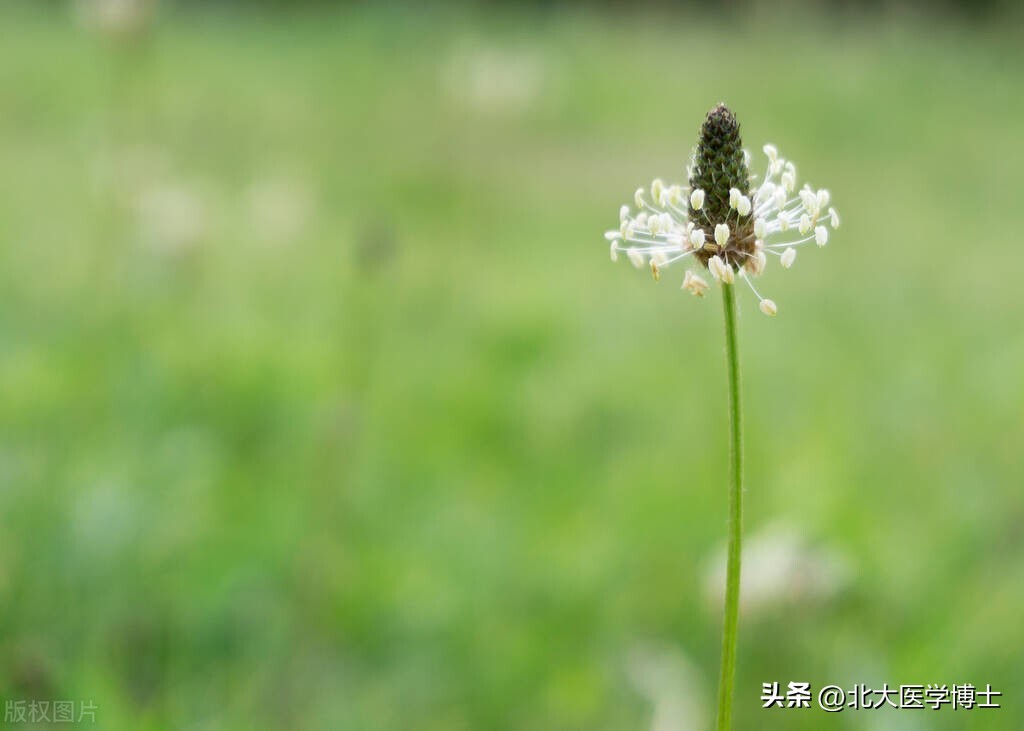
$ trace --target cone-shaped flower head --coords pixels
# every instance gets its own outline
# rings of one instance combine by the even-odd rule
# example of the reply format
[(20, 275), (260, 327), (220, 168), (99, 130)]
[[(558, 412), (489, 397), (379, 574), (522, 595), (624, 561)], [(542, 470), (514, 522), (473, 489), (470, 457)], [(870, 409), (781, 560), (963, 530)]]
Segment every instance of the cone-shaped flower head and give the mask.
[[(829, 242), (829, 229), (839, 228), (839, 214), (829, 206), (831, 197), (827, 189), (814, 190), (807, 186), (796, 192), (796, 169), (793, 163), (781, 158), (773, 144), (762, 147), (768, 162), (763, 176), (749, 174), (750, 154), (743, 149), (739, 123), (731, 110), (721, 103), (706, 115), (688, 171), (688, 185), (668, 185), (658, 178), (651, 184), (649, 199), (645, 188), (638, 189), (633, 197), (638, 210), (634, 217), (627, 205), (620, 210), (620, 228), (606, 232), (614, 262), (619, 251), (625, 251), (629, 260), (637, 267), (649, 266), (656, 281), (667, 267), (690, 256), (706, 268), (716, 281), (730, 285), (738, 274), (756, 295), (764, 313), (774, 315), (778, 308), (773, 301), (762, 298), (750, 280), (765, 271), (769, 255), (780, 257), (783, 268), (791, 268), (796, 256), (795, 247), (814, 241), (820, 248)], [(701, 278), (689, 273), (682, 287), (701, 296), (708, 287)]]
[[(743, 150), (739, 124), (731, 109), (720, 103), (708, 113), (700, 131), (689, 182), (691, 189), (704, 191), (705, 204), (699, 210), (689, 209), (689, 220), (712, 235), (715, 243), (695, 253), (696, 258), (707, 267), (712, 256), (718, 255), (725, 264), (739, 268), (755, 253), (755, 239), (750, 192), (750, 175)], [(725, 229), (725, 240), (719, 235)]]
[(703, 190), (706, 197), (706, 203), (699, 212), (690, 209), (690, 218), (696, 223), (713, 226), (718, 223), (726, 222), (731, 211), (730, 202), (735, 203), (736, 198), (730, 191), (738, 191), (738, 195), (749, 195), (749, 174), (743, 151), (739, 124), (734, 114), (723, 104), (719, 104), (709, 112), (701, 128), (689, 182), (692, 190)]

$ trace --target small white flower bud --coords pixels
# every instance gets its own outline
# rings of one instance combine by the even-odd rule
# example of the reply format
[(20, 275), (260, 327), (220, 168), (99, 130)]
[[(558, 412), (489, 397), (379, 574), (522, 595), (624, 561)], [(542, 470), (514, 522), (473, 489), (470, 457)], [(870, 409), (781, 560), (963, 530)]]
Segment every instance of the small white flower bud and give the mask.
[(694, 228), (689, 235), (689, 244), (695, 249), (699, 249), (703, 247), (705, 240), (705, 232), (699, 228)]
[(801, 235), (805, 235), (809, 231), (811, 227), (811, 222), (810, 218), (807, 214), (803, 214), (800, 219), (799, 224), (799, 230)]
[(630, 261), (636, 268), (644, 267), (645, 261), (643, 254), (633, 247), (629, 247), (626, 251), (628, 257)]
[(767, 228), (766, 221), (762, 218), (756, 218), (754, 224), (754, 233), (756, 238), (762, 239), (765, 237)]
[(644, 202), (643, 198), (644, 188), (637, 188), (635, 192), (634, 198), (635, 204), (639, 210), (644, 207)]
[(691, 271), (687, 271), (684, 277), (682, 288), (687, 290), (693, 295), (699, 297), (703, 297), (709, 288), (708, 283), (702, 278)]
[(715, 228), (714, 237), (716, 242), (719, 246), (724, 248), (727, 244), (730, 236), (730, 230), (728, 224), (717, 224)]
[(759, 305), (760, 309), (765, 315), (774, 316), (777, 314), (777, 307), (773, 300), (769, 299), (762, 299)]
[(699, 188), (692, 191), (690, 195), (690, 204), (693, 210), (701, 210), (704, 204), (705, 198), (705, 191)]
[(790, 247), (782, 253), (780, 260), (783, 268), (788, 269), (791, 267), (795, 260), (797, 252), (794, 248)]
[(660, 202), (662, 193), (664, 190), (664, 182), (659, 178), (657, 178), (652, 181), (650, 188), (651, 197), (653, 201)]
[(814, 231), (815, 235), (815, 240), (818, 246), (822, 247), (826, 245), (828, 240), (828, 230), (823, 226), (817, 226)]
[(778, 152), (776, 147), (770, 144), (763, 145), (763, 150), (766, 155), (770, 161), (775, 162), (778, 156)]
[(737, 208), (741, 196), (741, 192), (736, 188), (730, 188), (729, 195), (729, 207), (733, 209)]
[(840, 225), (840, 221), (838, 213), (835, 208), (829, 208), (830, 223), (833, 229), (837, 229)]
[(744, 195), (739, 198), (736, 208), (738, 212), (741, 216), (745, 216), (749, 214), (752, 207), (750, 198)]
[(823, 209), (827, 206), (830, 201), (830, 192), (826, 189), (822, 189), (817, 191), (816, 198), (818, 210)]

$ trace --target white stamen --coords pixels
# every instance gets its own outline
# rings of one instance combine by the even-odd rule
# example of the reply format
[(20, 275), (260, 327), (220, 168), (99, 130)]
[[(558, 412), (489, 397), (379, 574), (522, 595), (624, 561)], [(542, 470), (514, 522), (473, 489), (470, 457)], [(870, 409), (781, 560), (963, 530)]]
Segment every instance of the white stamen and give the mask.
[(719, 246), (724, 248), (727, 244), (730, 236), (730, 230), (728, 224), (717, 224), (715, 228), (714, 237), (716, 242)]
[(759, 305), (760, 309), (765, 315), (774, 316), (777, 314), (778, 308), (772, 299), (762, 299)]
[(704, 204), (705, 198), (705, 191), (699, 188), (692, 191), (690, 197), (690, 204), (693, 210), (701, 210)]
[(817, 226), (815, 229), (815, 240), (818, 246), (821, 247), (825, 246), (828, 240), (828, 230), (823, 226)]
[(831, 225), (833, 229), (837, 229), (840, 225), (840, 221), (839, 216), (835, 208), (830, 208), (829, 213), (831, 221)]
[(741, 216), (745, 216), (749, 214), (752, 208), (750, 198), (744, 195), (739, 198), (736, 208), (738, 212)]
[(756, 218), (754, 224), (754, 233), (757, 238), (761, 239), (765, 238), (767, 226), (765, 220), (762, 218)]
[(628, 257), (631, 263), (637, 268), (643, 267), (645, 262), (644, 256), (634, 247), (629, 247), (626, 251)]
[(759, 277), (763, 272), (766, 266), (767, 258), (764, 251), (757, 251), (747, 260), (746, 265), (747, 270), (752, 274)]
[(682, 284), (682, 288), (687, 290), (693, 295), (699, 297), (703, 297), (709, 288), (708, 283), (702, 278), (691, 271), (687, 271)]
[(797, 252), (794, 248), (790, 247), (785, 250), (781, 255), (780, 262), (783, 268), (788, 269), (793, 265)]
[(798, 193), (804, 208), (810, 214), (815, 215), (817, 211), (817, 198), (813, 192), (807, 189), (803, 189)]
[(757, 191), (755, 194), (755, 202), (759, 204), (769, 200), (774, 195), (775, 189), (775, 185), (771, 182), (765, 182)]
[(651, 182), (650, 191), (652, 200), (660, 203), (661, 199), (661, 195), (664, 190), (664, 183), (660, 178), (656, 178)]
[(733, 284), (735, 277), (734, 271), (731, 266), (726, 264), (717, 254), (709, 260), (708, 265), (709, 270), (716, 280), (728, 284)]

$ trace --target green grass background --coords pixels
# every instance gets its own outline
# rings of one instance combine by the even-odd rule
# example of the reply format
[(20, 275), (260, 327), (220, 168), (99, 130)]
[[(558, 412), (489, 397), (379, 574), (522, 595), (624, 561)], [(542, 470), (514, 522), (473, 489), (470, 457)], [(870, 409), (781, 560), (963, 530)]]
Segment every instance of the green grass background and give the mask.
[[(679, 291), (683, 270), (669, 269), (659, 283), (608, 256), (602, 230), (616, 226), (618, 206), (655, 175), (679, 181), (704, 112), (721, 99), (733, 106), (753, 151), (769, 140), (798, 163), (801, 179), (830, 188), (844, 221), (826, 249), (802, 250), (792, 271), (769, 270), (761, 287), (781, 308), (770, 320), (742, 295), (740, 331), (748, 445), (747, 527), (750, 533), (781, 519), (848, 560), (853, 578), (839, 595), (742, 618), (737, 697), (737, 729), (1019, 729), (1024, 721), (1024, 328), (1024, 245), (1018, 224), (1024, 154), (1024, 58), (1015, 21), (968, 28), (930, 17), (736, 14), (724, 20), (670, 13), (360, 8), (279, 13), (249, 9), (166, 11), (147, 40), (122, 45), (85, 32), (66, 6), (0, 6), (0, 698), (94, 700), (100, 729), (650, 729), (652, 708), (629, 680), (630, 653), (649, 644), (686, 656), (696, 672), (686, 698), (713, 706), (721, 617), (703, 598), (703, 567), (724, 538), (727, 465), (721, 303)], [(1000, 711), (880, 712), (760, 711), (761, 682), (991, 684), (1005, 693)], [(187, 190), (202, 211), (200, 230), (185, 248), (153, 246), (136, 198), (160, 186)], [(306, 211), (294, 231), (269, 240), (251, 186), (264, 180), (290, 180)], [(473, 88), (480, 65), (512, 86), (506, 94)]]

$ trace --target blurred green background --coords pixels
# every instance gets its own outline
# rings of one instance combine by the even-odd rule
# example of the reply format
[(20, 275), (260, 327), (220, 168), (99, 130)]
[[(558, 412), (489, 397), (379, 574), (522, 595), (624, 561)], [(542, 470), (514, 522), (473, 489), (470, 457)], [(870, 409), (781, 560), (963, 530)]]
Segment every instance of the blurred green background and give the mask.
[[(721, 304), (679, 291), (683, 270), (670, 268), (657, 285), (625, 263), (611, 265), (602, 232), (617, 225), (617, 208), (655, 176), (679, 181), (705, 111), (723, 99), (738, 113), (751, 150), (770, 140), (799, 165), (800, 180), (830, 188), (844, 222), (826, 249), (803, 250), (792, 271), (769, 270), (760, 287), (781, 309), (769, 320), (743, 295), (740, 328), (748, 445), (747, 570), (737, 689), (737, 729), (1020, 729), (1024, 723), (1024, 329), (1024, 247), (1016, 224), (1024, 165), (1024, 68), (1020, 16), (992, 11), (980, 18), (877, 3), (866, 11), (740, 2), (721, 12), (556, 5), (163, 5), (154, 17), (130, 15), (133, 4), (15, 3), (0, 7), (0, 699), (94, 701), (99, 729), (655, 729), (708, 729), (717, 679), (721, 616), (713, 569), (725, 535), (727, 457)], [(993, 684), (1005, 707), (986, 711), (761, 711), (762, 682)]]

